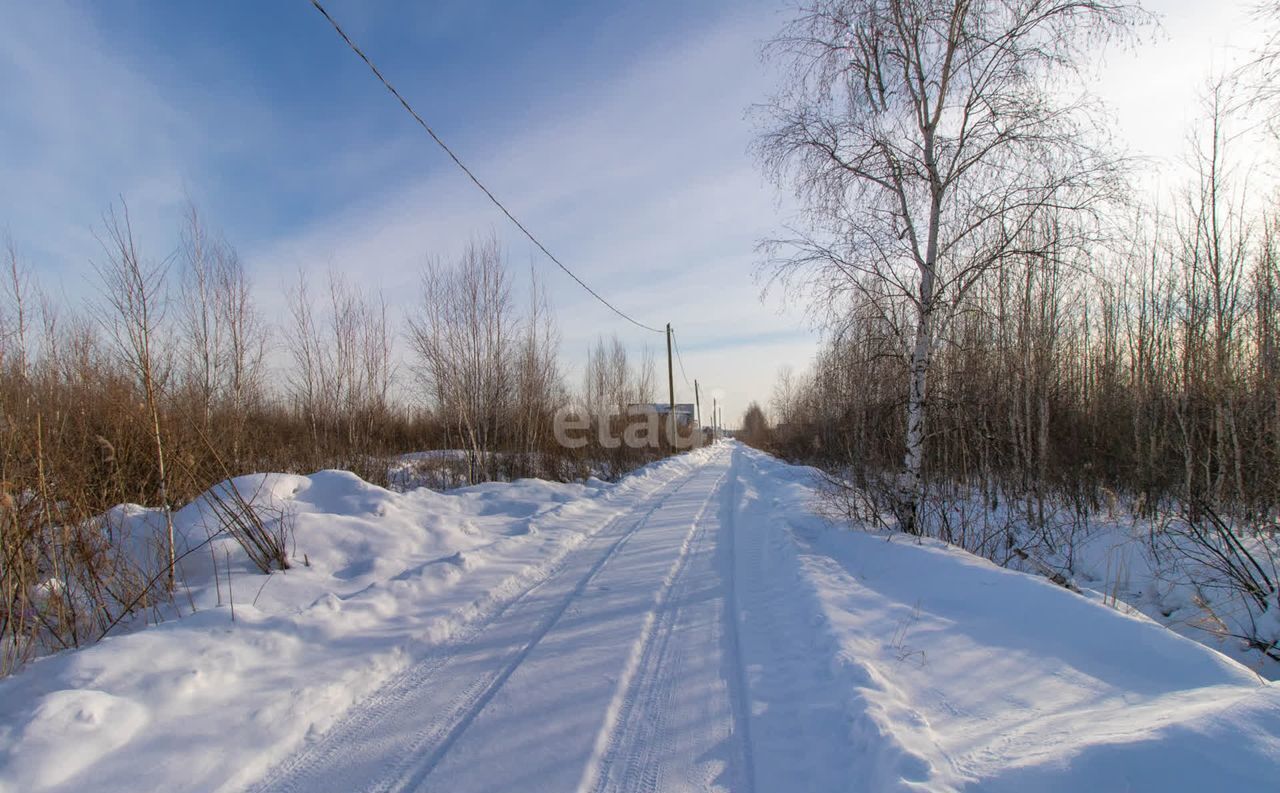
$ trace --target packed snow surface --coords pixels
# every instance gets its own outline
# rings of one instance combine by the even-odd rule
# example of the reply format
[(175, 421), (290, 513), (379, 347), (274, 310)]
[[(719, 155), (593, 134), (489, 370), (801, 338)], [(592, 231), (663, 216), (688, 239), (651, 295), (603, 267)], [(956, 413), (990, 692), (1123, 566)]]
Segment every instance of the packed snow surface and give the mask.
[[(518, 791), (1267, 790), (1280, 778), (1280, 690), (1239, 664), (1146, 619), (938, 544), (848, 530), (816, 516), (813, 473), (729, 442), (649, 466), (617, 483), (558, 484), (528, 480), (438, 492), (391, 493), (342, 472), (244, 477), (238, 485), (288, 507), (296, 523), (296, 567), (269, 577), (255, 573), (237, 549), (223, 542), (184, 559), (186, 616), (36, 662), (0, 684), (0, 791), (4, 791)], [(177, 515), (186, 542), (202, 540), (198, 506)], [(233, 623), (223, 559), (229, 561), (236, 615)]]

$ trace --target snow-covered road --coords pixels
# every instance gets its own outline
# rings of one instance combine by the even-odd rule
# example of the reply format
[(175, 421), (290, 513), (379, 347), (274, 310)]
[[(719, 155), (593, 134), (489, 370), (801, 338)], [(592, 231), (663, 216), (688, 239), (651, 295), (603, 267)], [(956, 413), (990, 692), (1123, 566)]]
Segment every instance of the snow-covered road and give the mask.
[(628, 509), (565, 558), (552, 575), (498, 606), (459, 637), (412, 665), (318, 741), (267, 776), (259, 791), (524, 791), (753, 790), (753, 770), (739, 632), (732, 537), (734, 452), (723, 446), (689, 474), (670, 480)]
[[(234, 572), (236, 621), (208, 570), (186, 568), (193, 614), (42, 660), (0, 683), (0, 793), (322, 791), (739, 791), (1012, 791), (1269, 789), (1280, 770), (1280, 690), (1230, 659), (1140, 617), (928, 540), (850, 530), (816, 515), (814, 473), (732, 442), (654, 463), (616, 483), (561, 484), (528, 480), (453, 490), (392, 493), (338, 471), (245, 478), (297, 512), (298, 553), (311, 563), (265, 580), (240, 561)], [(203, 531), (194, 505), (177, 515), (184, 536)]]

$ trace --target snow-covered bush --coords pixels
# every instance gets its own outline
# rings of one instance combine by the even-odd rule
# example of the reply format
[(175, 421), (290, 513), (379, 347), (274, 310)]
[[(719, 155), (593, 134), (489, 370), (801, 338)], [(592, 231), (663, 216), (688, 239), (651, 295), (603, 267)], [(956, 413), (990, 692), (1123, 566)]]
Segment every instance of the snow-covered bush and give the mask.
[(259, 477), (257, 491), (247, 495), (243, 493), (235, 480), (228, 480), (215, 485), (199, 500), (209, 508), (211, 520), (205, 525), (210, 537), (225, 533), (236, 541), (259, 571), (269, 574), (274, 570), (287, 570), (290, 566), (289, 545), (292, 534), (293, 517), (286, 504), (275, 504), (268, 493), (263, 493), (262, 488), (267, 480)]
[(1174, 560), (1185, 570), (1196, 591), (1196, 602), (1210, 618), (1209, 625), (1221, 636), (1235, 639), (1274, 660), (1280, 661), (1280, 547), (1280, 526), (1273, 522), (1262, 524), (1245, 520), (1234, 520), (1223, 517), (1207, 505), (1201, 504), (1169, 522), (1165, 530), (1155, 536), (1157, 552)]

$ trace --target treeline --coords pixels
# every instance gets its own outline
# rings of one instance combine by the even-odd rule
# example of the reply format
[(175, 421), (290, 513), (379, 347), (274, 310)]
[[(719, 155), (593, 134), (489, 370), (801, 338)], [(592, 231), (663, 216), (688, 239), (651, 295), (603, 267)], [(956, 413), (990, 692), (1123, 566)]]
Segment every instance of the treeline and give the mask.
[[(617, 337), (600, 337), (587, 353), (580, 392), (568, 387), (560, 366), (559, 335), (547, 294), (531, 271), (528, 304), (522, 310), (512, 298), (512, 280), (497, 242), (491, 240), (472, 243), (453, 266), (434, 262), (426, 268), (422, 301), (406, 322), (415, 383), (421, 388), (442, 436), (439, 448), (467, 449), (471, 481), (529, 476), (568, 480), (593, 474), (613, 478), (672, 450), (665, 436), (650, 448), (610, 444), (611, 431), (625, 421), (629, 406), (652, 401), (654, 360), (647, 349), (637, 363)], [(555, 434), (556, 417), (573, 416), (588, 424), (585, 446), (566, 446)]]
[[(987, 491), (1044, 492), (1085, 498), (1093, 504), (1122, 493), (1144, 513), (1174, 502), (1216, 504), (1244, 514), (1267, 515), (1280, 506), (1280, 254), (1275, 217), (1267, 217), (1244, 236), (1228, 240), (1173, 234), (1087, 271), (1068, 262), (1007, 260), (958, 304), (932, 362), (926, 479), (963, 481)], [(906, 367), (893, 352), (897, 340), (891, 305), (859, 302), (807, 372), (782, 374), (775, 393), (773, 445), (788, 456), (890, 471), (901, 464)]]
[[(937, 328), (924, 426), (929, 427), (925, 468), (927, 480), (969, 484), (989, 493), (1065, 496), (1094, 506), (1122, 495), (1143, 515), (1177, 504), (1210, 506), (1243, 516), (1269, 516), (1280, 507), (1280, 204), (1251, 195), (1231, 162), (1224, 116), (1214, 114), (1194, 159), (1196, 178), (1178, 194), (1172, 211), (1143, 210), (1117, 235), (1126, 241), (1084, 250), (1061, 242), (1061, 228), (1050, 213), (1025, 234), (1024, 251), (1001, 257), (952, 304)], [(811, 369), (798, 375), (785, 371), (776, 388), (774, 445), (785, 455), (890, 472), (901, 464), (908, 373), (901, 330), (910, 325), (911, 306), (898, 293), (863, 290), (854, 297)]]
[[(196, 207), (186, 211), (179, 250), (161, 258), (141, 246), (124, 202), (107, 212), (98, 230), (101, 252), (93, 261), (96, 293), (81, 307), (60, 303), (41, 287), (13, 241), (6, 246), (0, 326), (0, 674), (34, 654), (93, 640), (116, 624), (173, 602), (184, 547), (174, 536), (171, 513), (230, 476), (263, 471), (306, 473), (328, 467), (351, 469), (372, 483), (388, 484), (388, 464), (396, 454), (429, 449), (462, 449), (465, 457), (422, 462), (452, 470), (422, 480), (458, 484), (526, 476), (566, 479), (589, 475), (615, 476), (662, 454), (663, 448), (604, 447), (591, 432), (587, 446), (568, 450), (554, 441), (554, 414), (577, 399), (559, 364), (559, 334), (544, 290), (534, 281), (527, 307), (515, 304), (512, 276), (495, 241), (475, 241), (455, 262), (434, 262), (425, 269), (421, 298), (398, 328), (381, 294), (358, 287), (338, 272), (297, 274), (281, 322), (268, 322), (247, 268), (230, 243), (211, 232)], [(613, 421), (606, 409), (649, 400), (651, 359), (629, 361), (620, 342), (601, 339), (589, 359), (584, 392), (595, 424)], [(279, 525), (230, 490), (209, 531), (235, 537), (263, 559), (262, 569), (287, 566)], [(153, 537), (124, 537), (115, 504), (151, 506), (162, 518)]]

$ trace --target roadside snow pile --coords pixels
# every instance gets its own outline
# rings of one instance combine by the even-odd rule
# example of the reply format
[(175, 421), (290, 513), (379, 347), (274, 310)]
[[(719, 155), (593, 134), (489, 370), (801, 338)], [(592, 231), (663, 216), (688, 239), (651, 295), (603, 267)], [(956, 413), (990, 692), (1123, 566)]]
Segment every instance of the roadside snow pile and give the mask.
[(1272, 680), (1280, 679), (1280, 610), (1275, 592), (1265, 593), (1280, 577), (1280, 558), (1275, 555), (1280, 536), (1274, 527), (1255, 536), (1214, 516), (1203, 516), (1194, 524), (1184, 515), (1165, 515), (1157, 519), (1105, 517), (1091, 521), (1090, 530), (1076, 533), (1069, 546), (1047, 555), (1046, 561), (1080, 586), (1093, 588), (1086, 593), (1122, 610), (1131, 608), (1183, 635), (1222, 652)]
[[(619, 511), (697, 464), (698, 453), (644, 468), (618, 484), (563, 484), (532, 480), (467, 488), (444, 494), (422, 489), (401, 494), (378, 488), (345, 471), (322, 471), (309, 476), (270, 474), (238, 478), (237, 487), (288, 511), (293, 521), (292, 569), (267, 576), (258, 573), (234, 541), (220, 539), (183, 558), (176, 600), (186, 616), (40, 660), (0, 683), (0, 793), (47, 791), (201, 791), (243, 788), (311, 735), (323, 732), (354, 704), (504, 595), (528, 586)], [(191, 548), (206, 540), (205, 516), (198, 502), (174, 514), (180, 542)], [(136, 507), (117, 510), (139, 535), (157, 514)]]
[(399, 492), (425, 487), (440, 490), (455, 488), (465, 484), (470, 471), (470, 455), (466, 450), (447, 449), (407, 453), (393, 458), (387, 466), (387, 479), (391, 490)]
[[(1014, 494), (996, 487), (984, 489), (947, 482), (928, 495), (919, 514), (926, 536), (938, 538), (1011, 569), (1045, 576), (1118, 609), (1136, 611), (1171, 629), (1239, 661), (1268, 679), (1280, 680), (1280, 526), (1275, 515), (1256, 514), (1249, 518), (1216, 513), (1205, 503), (1194, 508), (1167, 502), (1149, 510), (1102, 487), (1100, 504), (1078, 493)], [(828, 477), (824, 481), (824, 510), (845, 519), (889, 529), (897, 523), (888, 507), (888, 480), (872, 481), (872, 487), (856, 487)], [(849, 471), (844, 480), (862, 479)]]
[(825, 653), (848, 718), (848, 736), (861, 779), (850, 783), (853, 790), (1113, 791), (1273, 790), (1280, 775), (1280, 690), (1241, 665), (1140, 615), (1128, 615), (1031, 575), (1010, 571), (942, 543), (837, 528), (814, 516), (812, 472), (744, 450), (745, 483), (738, 519), (738, 534), (761, 533), (770, 539), (770, 576), (799, 588), (822, 638), (815, 639), (814, 650)]

